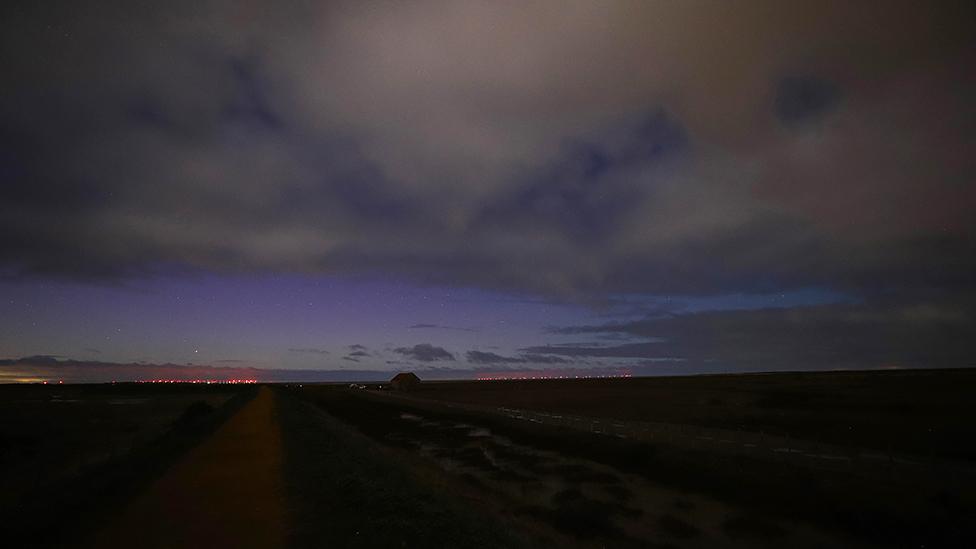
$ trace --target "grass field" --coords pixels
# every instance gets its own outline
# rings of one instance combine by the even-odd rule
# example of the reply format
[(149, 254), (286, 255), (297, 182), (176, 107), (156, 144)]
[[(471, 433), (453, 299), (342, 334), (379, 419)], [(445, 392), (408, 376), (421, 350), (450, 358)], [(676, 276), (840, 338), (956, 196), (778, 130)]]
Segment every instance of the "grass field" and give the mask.
[(288, 542), (290, 547), (370, 547), (489, 548), (522, 547), (528, 544), (527, 535), (514, 533), (504, 519), (487, 511), (483, 505), (456, 492), (437, 471), (381, 446), (294, 393), (282, 391), (279, 396), (278, 415), (282, 425), (285, 455), (284, 474), (290, 523)]
[(64, 386), (18, 385), (0, 386), (0, 509), (2, 536), (15, 547), (59, 546), (77, 543), (94, 524), (127, 502), (130, 497), (157, 476), (179, 456), (208, 436), (211, 430), (233, 412), (252, 389), (227, 386), (170, 386), (129, 384)]
[[(428, 383), (409, 393), (316, 386), (301, 390), (327, 412), (352, 425), (380, 444), (437, 464), (444, 476), (492, 495), (512, 520), (545, 525), (576, 543), (616, 546), (658, 543), (686, 546), (967, 546), (976, 539), (967, 518), (974, 508), (976, 476), (971, 457), (973, 405), (968, 398), (974, 377), (971, 371), (940, 371), (758, 375), (673, 378)], [(618, 425), (617, 431), (591, 432), (590, 425)]]
[(973, 457), (973, 371), (949, 371), (747, 375), (673, 378), (424, 383), (415, 391), (355, 389), (340, 385), (271, 386), (267, 388), (129, 385), (0, 387), (0, 484), (5, 547), (126, 546), (128, 539), (149, 536), (169, 546), (402, 547), (976, 547), (976, 528), (970, 519), (976, 509), (976, 461)]
[(506, 407), (602, 418), (669, 423), (755, 432), (881, 450), (976, 461), (976, 444), (973, 421), (976, 416), (976, 369), (726, 375), (651, 378), (425, 383), (412, 395), (426, 399), (496, 407)]

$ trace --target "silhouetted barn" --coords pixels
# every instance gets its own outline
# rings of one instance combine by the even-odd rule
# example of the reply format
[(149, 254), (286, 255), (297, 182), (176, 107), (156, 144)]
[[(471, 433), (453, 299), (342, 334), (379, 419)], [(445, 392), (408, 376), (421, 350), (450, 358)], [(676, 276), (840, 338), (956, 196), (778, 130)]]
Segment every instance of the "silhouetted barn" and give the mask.
[(390, 382), (391, 387), (396, 390), (408, 390), (416, 388), (421, 382), (420, 378), (415, 374), (411, 372), (400, 373), (393, 377)]

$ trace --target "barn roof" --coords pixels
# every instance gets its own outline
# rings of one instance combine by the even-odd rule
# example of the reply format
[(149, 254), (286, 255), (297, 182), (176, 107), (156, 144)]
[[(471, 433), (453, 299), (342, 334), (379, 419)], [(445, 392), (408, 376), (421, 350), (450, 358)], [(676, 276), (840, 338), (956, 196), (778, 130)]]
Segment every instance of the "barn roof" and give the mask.
[(401, 372), (394, 376), (390, 381), (420, 381), (420, 379), (417, 375), (412, 372)]

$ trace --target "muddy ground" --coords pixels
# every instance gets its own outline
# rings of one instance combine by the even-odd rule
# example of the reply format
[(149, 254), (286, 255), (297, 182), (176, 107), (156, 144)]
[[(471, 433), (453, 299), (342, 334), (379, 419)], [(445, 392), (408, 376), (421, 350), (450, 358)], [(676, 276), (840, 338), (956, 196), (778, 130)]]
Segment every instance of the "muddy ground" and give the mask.
[[(375, 442), (436, 466), (443, 476), (485, 495), (506, 518), (527, 524), (539, 523), (576, 543), (611, 546), (656, 544), (688, 546), (966, 546), (974, 538), (970, 520), (976, 475), (968, 460), (945, 458), (945, 452), (917, 453), (882, 452), (833, 437), (825, 442), (812, 436), (819, 429), (803, 423), (794, 430), (807, 433), (807, 438), (702, 426), (702, 422), (655, 424), (663, 432), (645, 432), (647, 412), (653, 406), (633, 402), (643, 413), (626, 419), (566, 414), (567, 382), (522, 382), (516, 391), (502, 393), (495, 384), (459, 383), (434, 384), (413, 393), (308, 386), (298, 391), (333, 416), (355, 427)], [(788, 385), (797, 378), (763, 379), (763, 393), (800, 391)], [(848, 421), (855, 424), (877, 421), (877, 402), (861, 406), (873, 419), (860, 418), (856, 409), (847, 408)], [(635, 388), (627, 385), (603, 410), (626, 409)], [(848, 386), (852, 378), (830, 376), (811, 385), (821, 387), (838, 382), (838, 392), (858, 392)], [(968, 402), (943, 398), (942, 410), (968, 406)], [(702, 378), (710, 398), (716, 397), (715, 380)], [(547, 402), (534, 409), (508, 407), (515, 403)], [(459, 388), (457, 399), (445, 398), (449, 388)], [(918, 402), (938, 401), (929, 394), (917, 397)], [(738, 399), (755, 399), (740, 388)], [(647, 387), (653, 380), (639, 380), (635, 387)], [(495, 406), (490, 405), (492, 395), (501, 397)], [(901, 397), (879, 394), (881, 400)], [(582, 409), (600, 409), (591, 402)], [(672, 409), (668, 419), (681, 417)], [(594, 382), (584, 382), (577, 392)]]

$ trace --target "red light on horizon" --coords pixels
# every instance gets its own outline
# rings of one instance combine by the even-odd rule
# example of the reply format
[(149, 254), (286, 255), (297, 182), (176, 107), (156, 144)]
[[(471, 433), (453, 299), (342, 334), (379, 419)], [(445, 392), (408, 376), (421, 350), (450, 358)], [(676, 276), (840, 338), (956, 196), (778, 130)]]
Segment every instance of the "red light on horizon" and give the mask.
[(476, 381), (494, 381), (517, 380), (544, 380), (567, 379), (599, 379), (622, 378), (631, 378), (632, 374), (628, 372), (624, 373), (599, 375), (523, 375), (518, 374), (514, 375), (494, 375), (480, 376), (475, 378)]
[(190, 380), (186, 379), (153, 379), (151, 380), (140, 380), (136, 383), (170, 384), (255, 384), (259, 381), (255, 379), (194, 379)]

